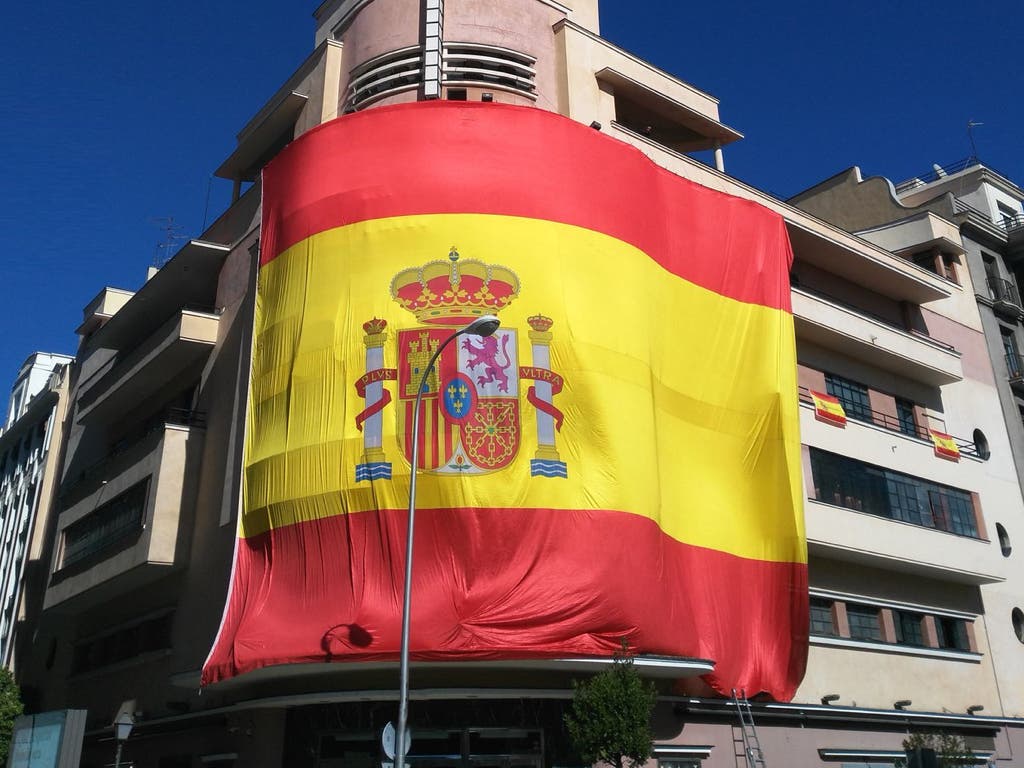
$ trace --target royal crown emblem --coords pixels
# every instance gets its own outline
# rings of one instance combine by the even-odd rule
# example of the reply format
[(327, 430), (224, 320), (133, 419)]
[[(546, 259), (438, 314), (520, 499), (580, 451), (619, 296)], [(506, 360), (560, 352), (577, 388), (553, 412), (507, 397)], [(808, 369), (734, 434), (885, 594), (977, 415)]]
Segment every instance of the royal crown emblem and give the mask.
[[(522, 435), (520, 381), (529, 380), (536, 382), (527, 388), (526, 399), (537, 411), (538, 446), (530, 465), (532, 476), (566, 477), (566, 466), (558, 457), (554, 435), (561, 428), (563, 415), (551, 401), (563, 388), (562, 378), (550, 370), (551, 319), (537, 314), (529, 318), (532, 366), (519, 365), (519, 335), (515, 328), (500, 327), (489, 337), (464, 336), (444, 349), (424, 385), (419, 428), (418, 469), (442, 475), (486, 474), (510, 467), (519, 452)], [(411, 462), (414, 406), (418, 387), (431, 357), (455, 330), (486, 314), (496, 315), (519, 297), (520, 283), (516, 274), (506, 266), (488, 264), (474, 259), (463, 260), (453, 246), (447, 258), (400, 271), (391, 281), (390, 294), (399, 305), (413, 314), (422, 326), (397, 330), (397, 368), (385, 368), (387, 322), (375, 317), (363, 323), (367, 371), (356, 383), (357, 393), (366, 400), (366, 407), (356, 418), (356, 425), (363, 433), (364, 454), (356, 469), (357, 482), (391, 478), (392, 468), (383, 446), (383, 411), (394, 399), (385, 382), (396, 383), (398, 445), (407, 462)]]

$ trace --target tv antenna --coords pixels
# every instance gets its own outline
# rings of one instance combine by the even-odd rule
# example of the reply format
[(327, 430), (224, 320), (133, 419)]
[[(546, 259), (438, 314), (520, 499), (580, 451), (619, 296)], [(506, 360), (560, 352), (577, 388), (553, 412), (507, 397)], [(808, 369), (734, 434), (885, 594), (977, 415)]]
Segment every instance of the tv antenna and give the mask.
[(153, 267), (162, 268), (170, 259), (181, 243), (189, 239), (183, 232), (183, 226), (176, 223), (172, 216), (165, 217), (154, 217), (150, 220), (157, 225), (159, 229), (163, 231), (164, 235), (162, 242), (157, 242), (153, 260)]
[(972, 152), (970, 160), (977, 161), (978, 157), (973, 134), (973, 128), (984, 125), (984, 122), (979, 122), (969, 119), (967, 123), (967, 131)]

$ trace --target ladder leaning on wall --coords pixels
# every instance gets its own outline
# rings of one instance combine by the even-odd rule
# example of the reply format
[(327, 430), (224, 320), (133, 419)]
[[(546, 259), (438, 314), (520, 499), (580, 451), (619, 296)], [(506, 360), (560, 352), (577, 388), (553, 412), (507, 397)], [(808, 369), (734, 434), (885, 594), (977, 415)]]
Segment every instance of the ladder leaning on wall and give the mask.
[(750, 705), (744, 690), (738, 692), (732, 688), (732, 698), (739, 714), (741, 736), (747, 768), (765, 768), (765, 761), (754, 722)]

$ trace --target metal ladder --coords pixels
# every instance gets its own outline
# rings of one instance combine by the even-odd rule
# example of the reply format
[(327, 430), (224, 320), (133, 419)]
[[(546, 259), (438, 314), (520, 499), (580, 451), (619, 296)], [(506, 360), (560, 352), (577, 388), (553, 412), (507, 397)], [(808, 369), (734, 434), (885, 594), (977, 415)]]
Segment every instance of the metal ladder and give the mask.
[(732, 698), (739, 714), (741, 735), (747, 768), (765, 768), (765, 761), (753, 719), (750, 704), (743, 689), (738, 694), (736, 689), (732, 689)]

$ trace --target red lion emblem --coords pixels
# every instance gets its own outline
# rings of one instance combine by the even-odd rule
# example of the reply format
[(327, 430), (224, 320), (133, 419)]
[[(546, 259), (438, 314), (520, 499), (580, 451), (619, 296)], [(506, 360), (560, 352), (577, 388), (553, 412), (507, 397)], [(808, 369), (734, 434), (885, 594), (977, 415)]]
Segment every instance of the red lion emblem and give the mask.
[(499, 363), (498, 359), (499, 355), (498, 342), (495, 336), (484, 337), (480, 346), (474, 345), (470, 339), (465, 339), (461, 347), (472, 355), (467, 362), (468, 369), (475, 371), (478, 365), (483, 365), (483, 375), (477, 376), (477, 384), (482, 387), (489, 383), (497, 383), (498, 389), (502, 392), (508, 393), (509, 379), (505, 371), (511, 364), (511, 360), (507, 352), (507, 344), (510, 336), (506, 333), (502, 338), (502, 344), (500, 354), (504, 359), (504, 364)]

